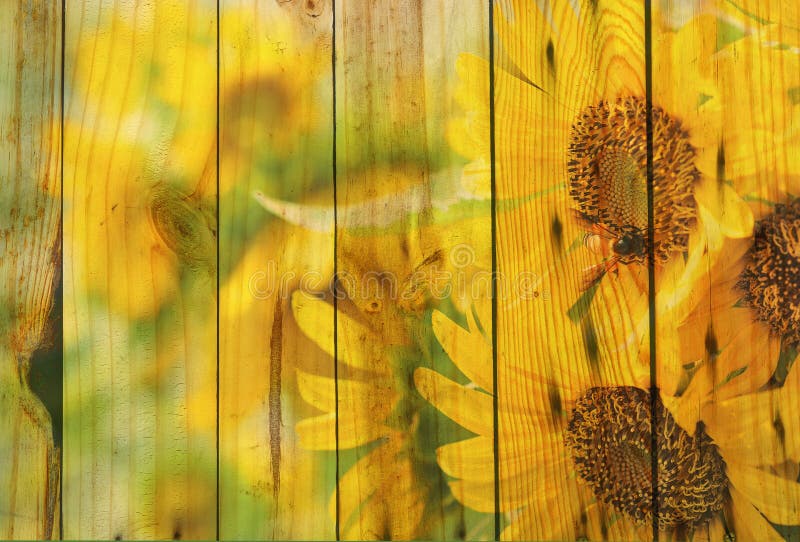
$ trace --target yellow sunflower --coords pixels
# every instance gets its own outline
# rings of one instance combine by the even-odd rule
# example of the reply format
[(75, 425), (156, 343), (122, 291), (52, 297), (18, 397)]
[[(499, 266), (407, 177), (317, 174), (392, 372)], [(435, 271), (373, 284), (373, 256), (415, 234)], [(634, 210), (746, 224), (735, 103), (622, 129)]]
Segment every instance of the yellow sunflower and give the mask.
[[(340, 311), (338, 315), (338, 406), (336, 401), (337, 381), (330, 377), (312, 374), (297, 368), (297, 383), (301, 397), (323, 413), (300, 421), (295, 426), (302, 447), (311, 450), (352, 450), (371, 443), (380, 442), (376, 449), (360, 452), (357, 463), (341, 476), (330, 502), (330, 515), (336, 521), (337, 505), (342, 539), (405, 539), (414, 538), (425, 508), (424, 498), (416, 479), (410, 440), (415, 422), (408, 428), (399, 427), (392, 420), (392, 414), (403, 397), (395, 379), (391, 363), (386, 357), (384, 342), (380, 336), (362, 323)], [(292, 310), (300, 329), (330, 356), (334, 357), (334, 310), (332, 305), (309, 294), (298, 291), (292, 295)], [(400, 515), (392, 510), (403, 510)]]
[[(701, 16), (691, 22), (679, 32), (659, 34), (665, 47), (672, 49), (675, 59), (673, 68), (655, 58), (653, 70), (673, 73), (673, 77), (680, 77), (669, 91), (679, 96), (690, 80), (684, 81), (681, 74), (688, 71), (679, 63), (686, 50), (696, 51), (691, 76), (703, 80), (715, 80), (715, 88), (699, 108), (708, 138), (717, 138), (717, 144), (707, 153), (698, 154), (698, 167), (734, 190), (749, 203), (756, 218), (769, 214), (774, 203), (787, 203), (787, 194), (796, 194), (800, 179), (800, 161), (795, 150), (800, 143), (800, 132), (796, 129), (800, 116), (800, 96), (796, 90), (800, 84), (800, 29), (791, 27), (792, 23), (759, 25), (749, 34), (721, 48), (715, 38), (714, 29), (722, 33), (720, 21), (710, 16)], [(777, 5), (770, 11), (768, 2), (752, 6), (759, 20), (778, 16)], [(714, 192), (709, 184), (706, 196), (711, 197)], [(689, 39), (684, 41), (679, 37), (685, 34)]]
[(772, 385), (781, 383), (800, 346), (800, 277), (797, 272), (800, 256), (800, 199), (787, 204), (776, 205), (773, 212), (757, 221), (755, 239), (727, 241), (719, 259), (695, 284), (684, 307), (688, 314), (681, 320), (677, 333), (660, 333), (663, 345), (659, 348), (663, 355), (698, 370), (692, 383), (705, 379), (707, 386), (716, 386), (731, 375), (718, 371), (717, 356), (726, 356), (730, 371), (738, 375), (738, 386), (726, 386), (724, 395), (720, 389), (713, 399), (721, 400), (745, 389), (757, 389), (768, 382)]
[(330, 53), (318, 45), (325, 28), (305, 29), (301, 23), (312, 18), (305, 15), (287, 13), (286, 9), (300, 9), (299, 5), (287, 5), (281, 10), (272, 4), (235, 1), (220, 12), (220, 80), (221, 125), (220, 142), (220, 175), (230, 183), (245, 185), (254, 175), (252, 162), (267, 157), (288, 161), (297, 148), (308, 144), (307, 139), (325, 120), (330, 67)]
[[(495, 20), (499, 37), (494, 98), (497, 185), (496, 190), (500, 212), (521, 200), (523, 209), (532, 198), (527, 222), (564, 239), (563, 248), (585, 236), (587, 248), (570, 251), (574, 269), (583, 269), (584, 290), (617, 274), (618, 291), (645, 293), (648, 285), (645, 272), (647, 219), (645, 69), (642, 3), (638, 2), (556, 2), (543, 11), (537, 3), (509, 0), (499, 2)], [(766, 75), (772, 65), (788, 70), (798, 61), (786, 51), (759, 47), (760, 41), (748, 36), (717, 52), (718, 25), (714, 17), (702, 15), (675, 32), (656, 28), (653, 47), (654, 217), (654, 250), (660, 303), (668, 308), (678, 305), (704, 263), (713, 262), (724, 238), (750, 237), (754, 222), (753, 211), (740, 193), (756, 200), (770, 184), (757, 166), (767, 160), (773, 167), (768, 179), (777, 178), (793, 163), (786, 146), (794, 135), (786, 109), (751, 107), (756, 93), (731, 82), (746, 81), (754, 68)], [(490, 181), (489, 130), (489, 63), (477, 57), (464, 54), (456, 64), (461, 83), (456, 96), (466, 114), (449, 125), (448, 138), (455, 149), (473, 161), (463, 171), (462, 184), (474, 193), (488, 198)], [(782, 105), (790, 88), (775, 84), (769, 89)], [(582, 226), (576, 237), (564, 236), (564, 224), (572, 222)], [(544, 216), (538, 199), (545, 193), (551, 200)], [(497, 231), (506, 238), (504, 222)], [(752, 61), (734, 61), (744, 54)], [(511, 237), (523, 235), (509, 227)], [(638, 304), (646, 310), (645, 295)], [(686, 62), (688, 51), (695, 61)]]
[[(508, 521), (501, 538), (511, 540), (572, 540), (583, 536), (593, 540), (650, 540), (654, 520), (665, 537), (722, 540), (731, 534), (742, 540), (782, 540), (767, 520), (786, 525), (800, 524), (800, 484), (776, 474), (787, 459), (797, 461), (800, 443), (797, 436), (776, 428), (774, 412), (784, 412), (786, 419), (797, 401), (792, 396), (800, 379), (794, 373), (783, 389), (765, 392), (738, 381), (735, 355), (721, 355), (715, 361), (716, 370), (729, 378), (717, 383), (703, 377), (693, 381), (685, 396), (673, 395), (680, 383), (667, 372), (661, 375), (661, 394), (651, 402), (648, 371), (643, 366), (621, 369), (603, 362), (608, 350), (600, 344), (600, 363), (589, 365), (586, 353), (567, 363), (542, 364), (533, 359), (498, 359), (498, 422), (499, 508)], [(445, 414), (477, 436), (444, 446), (437, 451), (441, 468), (454, 479), (450, 483), (455, 497), (467, 506), (483, 512), (494, 512), (494, 453), (492, 347), (474, 316), (468, 312), (466, 330), (438, 312), (432, 317), (437, 338), (470, 383), (460, 384), (424, 367), (416, 370), (415, 381), (419, 392)], [(528, 337), (534, 350), (549, 344), (569, 346), (568, 337), (552, 336), (544, 325), (539, 333)], [(653, 519), (651, 442), (657, 442), (658, 516)], [(718, 402), (708, 399), (722, 394), (731, 398)], [(657, 428), (655, 437), (651, 430), (654, 418)], [(782, 451), (778, 454), (765, 454), (762, 450)]]
[[(65, 267), (65, 288), (106, 299), (111, 309), (135, 318), (153, 318), (168, 299), (174, 299), (182, 272), (188, 271), (210, 285), (215, 274), (214, 163), (216, 133), (214, 109), (216, 97), (214, 49), (208, 47), (215, 37), (214, 12), (198, 7), (194, 12), (187, 3), (170, 0), (141, 6), (117, 6), (112, 10), (99, 10), (98, 20), (75, 41), (75, 61), (70, 80), (70, 101), (66, 104), (64, 133), (65, 181), (65, 250), (70, 266)], [(177, 20), (175, 31), (163, 32), (157, 21)]]

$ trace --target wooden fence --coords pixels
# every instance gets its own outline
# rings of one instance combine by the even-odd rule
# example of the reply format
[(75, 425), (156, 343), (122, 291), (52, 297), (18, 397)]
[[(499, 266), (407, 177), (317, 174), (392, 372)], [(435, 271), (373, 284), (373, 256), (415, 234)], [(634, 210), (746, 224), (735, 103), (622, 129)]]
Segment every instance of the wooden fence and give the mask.
[(800, 374), (792, 367), (800, 340), (800, 189), (800, 9), (794, 1), (752, 0), (10, 0), (0, 3), (0, 459), (0, 539), (157, 539), (780, 540), (800, 537)]

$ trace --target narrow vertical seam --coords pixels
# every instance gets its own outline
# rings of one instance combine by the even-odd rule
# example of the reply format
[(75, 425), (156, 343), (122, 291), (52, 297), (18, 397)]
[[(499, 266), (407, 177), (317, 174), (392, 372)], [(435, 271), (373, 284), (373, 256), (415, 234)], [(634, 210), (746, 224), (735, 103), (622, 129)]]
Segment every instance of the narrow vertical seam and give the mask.
[(220, 50), (221, 39), (220, 32), (220, 0), (216, 0), (216, 136), (216, 206), (215, 210), (216, 222), (216, 326), (217, 333), (216, 348), (216, 500), (217, 508), (216, 529), (215, 540), (221, 540), (221, 522), (222, 518), (221, 509), (220, 480), (220, 342), (219, 338), (220, 322), (220, 240), (221, 236), (220, 207), (220, 146), (221, 142), (220, 133)]
[(490, 47), (489, 58), (490, 64), (489, 85), (490, 165), (491, 223), (491, 277), (492, 347), (493, 396), (493, 412), (494, 508), (494, 539), (499, 541), (501, 532), (500, 511), (499, 450), (498, 375), (497, 332), (497, 261), (496, 238), (496, 187), (495, 116), (495, 47), (494, 24), (494, 0), (489, 0), (489, 35)]
[(339, 430), (339, 383), (338, 360), (338, 293), (337, 288), (338, 266), (338, 210), (337, 187), (337, 127), (336, 64), (336, 0), (332, 3), (332, 45), (331, 49), (332, 91), (332, 164), (333, 198), (334, 235), (333, 244), (334, 259), (333, 268), (333, 312), (334, 316), (333, 329), (334, 365), (335, 425), (335, 485), (335, 540), (341, 540), (340, 525), (340, 511), (341, 507), (340, 488), (340, 453)]
[(60, 135), (59, 140), (60, 150), (60, 203), (60, 246), (61, 264), (60, 283), (62, 316), (61, 321), (61, 328), (62, 346), (61, 350), (62, 362), (62, 377), (61, 381), (62, 401), (62, 426), (61, 430), (62, 440), (61, 444), (62, 448), (61, 458), (59, 462), (59, 486), (58, 490), (59, 498), (59, 538), (63, 540), (64, 536), (63, 495), (64, 466), (63, 441), (65, 415), (64, 400), (65, 396), (64, 391), (65, 371), (63, 341), (64, 333), (64, 322), (63, 313), (65, 305), (63, 284), (64, 270), (64, 135), (65, 113), (65, 46), (66, 16), (66, 0), (61, 1), (61, 70), (60, 93)]
[(657, 432), (658, 428), (657, 409), (659, 393), (657, 380), (656, 331), (655, 249), (654, 244), (654, 163), (653, 153), (654, 141), (652, 112), (653, 108), (652, 98), (653, 94), (652, 83), (652, 25), (650, 0), (645, 0), (644, 5), (645, 88), (646, 130), (646, 152), (647, 156), (646, 171), (648, 221), (647, 232), (648, 301), (649, 311), (650, 410), (651, 414), (651, 477), (652, 527), (653, 541), (659, 540), (658, 518), (658, 445)]

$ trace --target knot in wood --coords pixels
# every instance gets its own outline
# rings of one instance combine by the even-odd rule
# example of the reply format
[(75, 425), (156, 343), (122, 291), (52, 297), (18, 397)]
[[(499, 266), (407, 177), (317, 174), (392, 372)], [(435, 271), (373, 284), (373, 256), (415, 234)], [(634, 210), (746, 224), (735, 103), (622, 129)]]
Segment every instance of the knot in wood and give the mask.
[(148, 212), (151, 226), (157, 236), (179, 259), (181, 263), (192, 269), (213, 269), (215, 262), (212, 256), (215, 249), (214, 234), (205, 217), (193, 200), (172, 187), (162, 185), (154, 188), (149, 197)]

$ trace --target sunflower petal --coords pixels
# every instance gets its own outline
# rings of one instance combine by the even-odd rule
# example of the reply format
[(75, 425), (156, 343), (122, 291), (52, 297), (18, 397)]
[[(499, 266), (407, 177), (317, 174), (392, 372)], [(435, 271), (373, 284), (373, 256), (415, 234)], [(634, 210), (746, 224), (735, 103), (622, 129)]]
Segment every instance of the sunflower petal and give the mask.
[[(506, 495), (513, 491), (518, 492), (522, 491), (526, 496), (524, 508), (512, 516), (512, 522), (501, 534), (501, 540), (575, 540), (579, 534), (576, 530), (583, 508), (580, 489), (575, 478), (571, 476), (572, 462), (560, 462), (542, 470), (538, 478), (526, 480), (510, 481), (501, 485), (501, 494)], [(502, 509), (507, 511), (506, 503), (510, 504), (512, 500), (504, 496)]]
[(354, 448), (374, 441), (389, 434), (391, 430), (379, 421), (369, 421), (364, 416), (357, 419), (352, 416), (340, 415), (338, 419), (339, 437), (337, 442), (336, 433), (337, 418), (335, 411), (328, 414), (305, 419), (298, 422), (295, 427), (297, 433), (299, 437), (301, 446), (310, 450), (333, 450)]
[(297, 372), (297, 381), (299, 393), (304, 400), (318, 409), (328, 413), (334, 412), (336, 408), (335, 393), (335, 380), (330, 378), (311, 374), (298, 369)]
[[(487, 481), (481, 480), (459, 479), (455, 479), (448, 482), (448, 484), (454, 497), (465, 506), (479, 512), (491, 513), (495, 512), (495, 502), (494, 493), (495, 485), (493, 480)], [(518, 507), (525, 503), (524, 499), (512, 504)]]
[[(457, 478), (484, 481), (494, 480), (494, 471), (495, 451), (493, 438), (481, 436), (446, 445), (437, 450), (437, 458), (442, 469), (448, 474)], [(564, 449), (562, 441), (557, 442), (554, 450), (553, 442), (541, 441), (533, 442), (527, 446), (504, 447), (504, 442), (512, 443), (514, 439), (506, 438), (498, 450), (499, 472), (502, 483), (515, 483), (525, 476), (538, 476), (537, 472), (550, 468), (553, 463), (562, 459)]]
[(610, 506), (597, 502), (586, 505), (587, 535), (590, 540), (650, 540), (652, 533), (652, 526), (648, 524), (637, 526), (623, 514), (616, 511)]
[(783, 542), (784, 539), (754, 507), (745, 495), (744, 495), (734, 487), (729, 488), (732, 500), (732, 514), (733, 530), (737, 540), (759, 541), (770, 542)]
[(478, 435), (493, 435), (493, 397), (478, 390), (463, 386), (427, 368), (418, 368), (414, 374), (415, 385), (420, 394), (444, 414), (468, 430)]
[(709, 435), (725, 450), (726, 456), (748, 465), (764, 465), (781, 463), (788, 459), (800, 462), (800, 434), (792, 429), (791, 422), (796, 416), (792, 414), (797, 411), (794, 386), (787, 386), (780, 389), (749, 394), (727, 400), (712, 402), (705, 407), (703, 415)]
[[(717, 33), (717, 21), (714, 15), (701, 13), (691, 19), (676, 32), (660, 32), (658, 38), (660, 46), (654, 51), (654, 63), (660, 76), (655, 80), (664, 83), (656, 91), (659, 97), (659, 102), (670, 111), (682, 118), (697, 112), (700, 106), (702, 96), (714, 96), (716, 87), (713, 75), (714, 66), (712, 56), (716, 49)], [(691, 61), (687, 62), (687, 51), (691, 51)], [(654, 4), (654, 9), (661, 7)]]
[(695, 188), (695, 198), (698, 204), (713, 220), (718, 226), (723, 235), (733, 238), (743, 238), (752, 236), (754, 222), (753, 214), (748, 204), (739, 196), (735, 190), (725, 183), (720, 183), (714, 178), (704, 175), (700, 183)]
[[(403, 439), (394, 434), (386, 444), (378, 447), (362, 458), (340, 478), (338, 488), (339, 502), (344, 538), (349, 540), (390, 539), (406, 540), (415, 538), (425, 505), (425, 499), (408, 456), (402, 453)], [(333, 517), (336, 513), (336, 493), (328, 506)], [(393, 510), (403, 510), (403, 514), (393, 513)]]
[(343, 313), (335, 314), (333, 306), (323, 300), (302, 291), (295, 291), (292, 296), (292, 308), (294, 316), (301, 330), (318, 346), (332, 357), (336, 355), (334, 339), (334, 318), (338, 318), (338, 360), (354, 368), (375, 373), (387, 373), (389, 369), (380, 363), (376, 363), (373, 356), (368, 348), (363, 345), (378, 344), (379, 340), (369, 329)]
[(469, 332), (461, 327), (439, 311), (435, 311), (432, 316), (433, 330), (440, 343), (450, 358), (469, 379), (485, 390), (491, 392), (493, 388), (492, 363), (492, 347), (480, 332), (475, 324), (474, 320), (468, 310), (468, 320), (472, 319)]
[(740, 492), (762, 513), (772, 522), (784, 525), (800, 525), (800, 483), (779, 477), (760, 469), (741, 464), (728, 463), (726, 471), (729, 478), (734, 487)]
[(336, 418), (335, 411), (324, 415), (305, 419), (298, 422), (295, 427), (297, 433), (302, 447), (311, 450), (334, 450), (337, 448), (336, 435)]
[(480, 481), (494, 481), (494, 464), (495, 458), (493, 438), (481, 436), (442, 446), (437, 451), (437, 458), (440, 466), (445, 473), (459, 479), (470, 479)]

